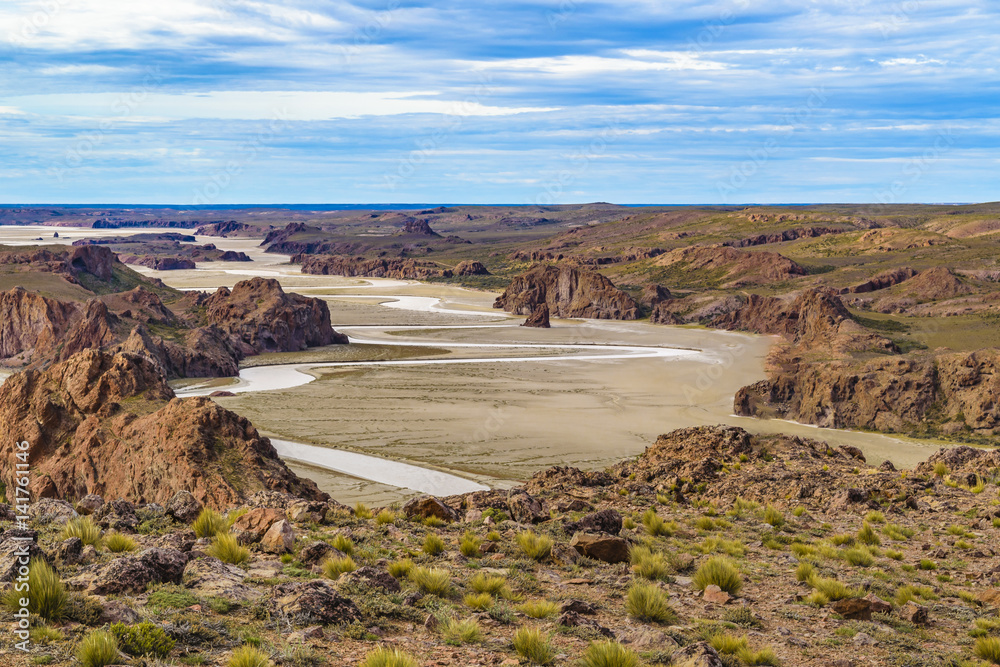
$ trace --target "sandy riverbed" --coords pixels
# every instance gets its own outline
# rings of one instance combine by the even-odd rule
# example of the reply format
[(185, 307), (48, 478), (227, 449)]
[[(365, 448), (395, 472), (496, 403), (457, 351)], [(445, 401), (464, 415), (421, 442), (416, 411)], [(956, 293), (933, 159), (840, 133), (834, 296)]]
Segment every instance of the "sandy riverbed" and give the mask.
[[(860, 447), (874, 464), (889, 457), (897, 466), (908, 467), (926, 458), (937, 445), (872, 434), (829, 430), (786, 422), (754, 420), (732, 416), (732, 399), (738, 388), (764, 378), (763, 360), (772, 342), (770, 338), (684, 327), (666, 327), (639, 322), (556, 321), (549, 331), (516, 327), (520, 320), (491, 309), (494, 295), (441, 284), (301, 275), (285, 256), (264, 254), (253, 240), (198, 237), (198, 242), (249, 253), (254, 263), (202, 263), (196, 271), (144, 272), (181, 289), (211, 289), (257, 275), (277, 278), (286, 288), (328, 300), (335, 327), (369, 344), (349, 353), (353, 359), (481, 359), (476, 363), (440, 363), (314, 367), (303, 369), (310, 381), (271, 391), (242, 393), (218, 402), (251, 419), (266, 435), (293, 442), (351, 450), (442, 470), (504, 487), (552, 464), (597, 468), (639, 453), (662, 433), (685, 426), (728, 423), (756, 432), (785, 432)], [(386, 479), (365, 480), (292, 462), (293, 469), (312, 478), (339, 500), (385, 503), (417, 492), (385, 484)], [(472, 345), (527, 345), (562, 346), (584, 344), (669, 347), (698, 350), (698, 354), (662, 358), (544, 359), (554, 350), (476, 347)], [(263, 362), (307, 364), (344, 361), (345, 350), (332, 348), (251, 360), (255, 367)], [(483, 364), (482, 357), (514, 354), (539, 358)]]

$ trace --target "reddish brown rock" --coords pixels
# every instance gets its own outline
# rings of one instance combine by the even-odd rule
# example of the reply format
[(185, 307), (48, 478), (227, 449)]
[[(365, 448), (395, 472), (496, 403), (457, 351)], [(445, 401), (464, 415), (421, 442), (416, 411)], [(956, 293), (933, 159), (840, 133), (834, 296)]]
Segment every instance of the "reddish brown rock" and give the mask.
[(418, 518), (423, 519), (434, 517), (448, 521), (457, 521), (459, 518), (458, 512), (434, 496), (425, 495), (412, 499), (403, 505), (402, 511), (409, 518)]
[(279, 555), (292, 552), (294, 548), (295, 538), (294, 530), (291, 525), (287, 520), (283, 519), (272, 524), (262, 538), (260, 543), (263, 551), (270, 553)]
[(717, 585), (708, 585), (703, 592), (703, 599), (709, 603), (721, 605), (725, 605), (732, 600), (732, 596), (728, 593), (724, 591)]
[[(178, 489), (188, 489), (200, 503), (224, 509), (257, 490), (275, 490), (316, 499), (325, 499), (312, 482), (299, 479), (282, 462), (268, 440), (261, 437), (248, 421), (206, 398), (176, 399), (155, 365), (141, 357), (87, 350), (45, 370), (16, 373), (0, 387), (0, 422), (32, 444), (32, 496), (77, 499), (92, 493), (144, 503), (166, 503)], [(13, 459), (12, 441), (3, 446), (0, 476), (9, 485), (13, 480), (11, 464)]]
[(237, 534), (241, 543), (252, 543), (260, 541), (272, 526), (278, 522), (286, 520), (286, 515), (284, 511), (270, 508), (254, 508), (237, 518), (232, 527), (233, 532)]
[(847, 598), (836, 601), (831, 605), (831, 609), (845, 619), (850, 620), (871, 620), (872, 606), (872, 602), (864, 598)]
[(454, 275), (459, 276), (484, 275), (490, 275), (490, 273), (485, 265), (478, 261), (466, 260), (459, 263), (454, 269)]
[(570, 546), (583, 556), (610, 563), (628, 562), (630, 549), (628, 544), (624, 539), (609, 535), (578, 533), (571, 539)]
[(550, 320), (548, 303), (542, 303), (535, 306), (531, 313), (521, 326), (536, 328), (551, 328)]
[(598, 273), (566, 266), (537, 265), (525, 273), (515, 278), (507, 289), (494, 303), (494, 308), (502, 309), (515, 314), (530, 315), (539, 304), (546, 303), (552, 315), (563, 318), (577, 317), (598, 319), (635, 320), (639, 314), (638, 304), (627, 294), (616, 288), (610, 280)]
[(302, 263), (302, 273), (317, 275), (337, 275), (351, 277), (370, 277), (391, 278), (407, 280), (420, 280), (430, 278), (448, 278), (454, 275), (452, 269), (445, 269), (432, 262), (412, 259), (367, 259), (363, 257), (350, 257), (339, 255), (297, 255), (292, 258), (293, 263)]
[(927, 607), (918, 604), (912, 601), (910, 601), (898, 610), (899, 617), (914, 624), (926, 624), (928, 621), (928, 612)]
[(232, 290), (221, 288), (203, 302), (208, 322), (241, 341), (257, 352), (281, 352), (298, 351), (313, 347), (347, 342), (347, 337), (332, 330), (328, 305), (322, 300), (285, 293), (277, 280), (258, 278), (237, 283)]

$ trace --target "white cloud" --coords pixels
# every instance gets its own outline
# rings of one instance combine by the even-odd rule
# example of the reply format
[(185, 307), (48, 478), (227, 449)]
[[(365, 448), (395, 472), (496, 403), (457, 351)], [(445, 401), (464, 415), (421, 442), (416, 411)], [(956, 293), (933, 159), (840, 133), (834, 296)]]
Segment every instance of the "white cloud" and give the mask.
[(728, 64), (714, 61), (703, 60), (696, 55), (687, 53), (647, 52), (656, 54), (657, 60), (646, 60), (635, 58), (614, 58), (598, 56), (565, 56), (515, 59), (492, 62), (480, 62), (475, 65), (483, 69), (534, 71), (542, 73), (564, 76), (581, 76), (597, 74), (650, 71), (715, 70), (728, 69)]
[(122, 117), (140, 113), (143, 117), (175, 120), (194, 119), (309, 121), (410, 114), (437, 114), (457, 116), (501, 116), (532, 112), (544, 112), (557, 110), (549, 107), (511, 107), (489, 106), (476, 101), (433, 99), (439, 93), (423, 91), (391, 92), (247, 91), (219, 91), (204, 93), (167, 94), (140, 91), (133, 94), (99, 93), (32, 95), (12, 98), (25, 110), (44, 116)]

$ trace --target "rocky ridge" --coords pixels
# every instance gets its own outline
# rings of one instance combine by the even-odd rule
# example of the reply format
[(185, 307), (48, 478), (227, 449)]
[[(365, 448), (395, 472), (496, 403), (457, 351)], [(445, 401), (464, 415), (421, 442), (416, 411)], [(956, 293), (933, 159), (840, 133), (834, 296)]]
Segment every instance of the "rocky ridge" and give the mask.
[(639, 316), (639, 306), (632, 297), (615, 287), (609, 279), (594, 271), (568, 266), (537, 265), (513, 280), (505, 292), (495, 299), (494, 307), (516, 314), (529, 315), (542, 303), (546, 304), (552, 316), (563, 318), (577, 317), (599, 319), (632, 320)]

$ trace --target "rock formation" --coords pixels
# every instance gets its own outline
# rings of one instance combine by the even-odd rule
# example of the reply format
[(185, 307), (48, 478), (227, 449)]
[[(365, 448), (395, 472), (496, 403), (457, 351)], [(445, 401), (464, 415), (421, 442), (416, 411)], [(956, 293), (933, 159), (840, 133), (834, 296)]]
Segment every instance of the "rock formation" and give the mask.
[(514, 314), (530, 315), (539, 304), (546, 303), (551, 314), (561, 318), (580, 317), (598, 319), (633, 320), (639, 316), (639, 305), (627, 294), (616, 288), (609, 279), (598, 273), (566, 266), (537, 265), (525, 273), (515, 278), (505, 292), (495, 300), (494, 308), (503, 309)]
[(331, 324), (329, 308), (325, 301), (286, 293), (276, 280), (257, 277), (236, 284), (232, 290), (223, 287), (203, 301), (207, 321), (246, 345), (254, 352), (281, 352), (298, 351), (313, 347), (348, 342), (347, 337), (334, 331)]
[(367, 259), (363, 257), (350, 257), (338, 255), (297, 255), (292, 259), (293, 263), (302, 263), (302, 273), (317, 275), (336, 275), (350, 277), (372, 277), (417, 280), (432, 278), (448, 278), (454, 275), (452, 270), (444, 269), (432, 262), (410, 259)]
[(459, 263), (453, 270), (454, 275), (459, 276), (484, 275), (490, 275), (490, 273), (485, 265), (478, 261), (466, 260)]
[[(64, 360), (84, 349), (107, 349), (146, 356), (169, 377), (212, 377), (237, 375), (239, 361), (245, 357), (265, 352), (299, 351), (310, 347), (349, 342), (346, 336), (333, 331), (328, 307), (324, 301), (285, 293), (276, 281), (256, 278), (238, 283), (233, 290), (222, 288), (212, 295), (190, 295), (177, 304), (178, 314), (166, 307), (158, 295), (141, 286), (127, 292), (107, 294), (82, 303), (57, 301), (19, 288), (0, 293), (0, 361), (9, 366), (40, 365), (52, 361)], [(169, 330), (170, 337), (153, 334), (149, 328)]]
[(115, 256), (109, 249), (97, 246), (68, 247), (60, 246), (51, 246), (42, 248), (31, 247), (23, 248), (0, 248), (0, 265), (18, 265), (25, 270), (57, 274), (78, 285), (81, 274), (88, 274), (100, 281), (106, 282), (112, 280)]
[[(34, 498), (49, 497), (77, 500), (91, 493), (142, 502), (166, 503), (178, 490), (189, 490), (199, 502), (217, 508), (232, 506), (258, 490), (280, 491), (314, 499), (325, 499), (312, 482), (299, 479), (285, 467), (266, 438), (261, 437), (247, 420), (204, 398), (176, 399), (159, 370), (143, 357), (87, 349), (42, 371), (28, 370), (11, 376), (0, 388), (0, 420), (10, 431), (31, 443), (32, 489)], [(12, 488), (13, 440), (3, 445), (3, 480)]]
[(162, 257), (154, 255), (140, 255), (124, 253), (119, 256), (120, 261), (126, 264), (141, 266), (161, 271), (180, 270), (188, 270), (196, 268), (196, 263), (190, 259), (171, 257)]
[(852, 230), (848, 228), (809, 227), (798, 228), (751, 236), (735, 241), (728, 241), (722, 244), (729, 247), (742, 248), (786, 242), (806, 238), (815, 238), (826, 235), (843, 233)]
[(548, 304), (543, 302), (536, 305), (526, 320), (521, 326), (536, 328), (550, 328), (550, 317)]
[(235, 221), (228, 221), (205, 225), (197, 228), (194, 234), (205, 236), (213, 236), (225, 238), (232, 237), (247, 237), (257, 235), (264, 231), (266, 228), (256, 227), (248, 224)]
[(404, 223), (403, 227), (399, 233), (410, 235), (432, 236), (434, 237), (441, 236), (432, 230), (428, 221), (424, 219), (407, 218)]

